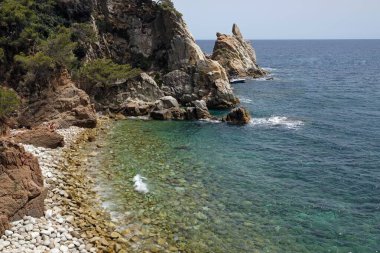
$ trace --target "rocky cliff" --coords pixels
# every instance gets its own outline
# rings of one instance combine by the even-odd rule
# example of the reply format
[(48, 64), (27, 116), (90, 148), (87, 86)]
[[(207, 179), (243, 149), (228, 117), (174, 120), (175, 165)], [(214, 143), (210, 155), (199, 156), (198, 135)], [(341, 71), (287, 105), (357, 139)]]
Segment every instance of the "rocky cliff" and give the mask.
[(0, 224), (0, 236), (9, 226), (9, 222), (15, 220), (21, 219), (25, 215), (36, 217), (44, 216), (44, 200), (48, 191), (44, 187), (42, 175), (37, 159), (32, 155), (28, 153), (21, 147), (8, 141), (0, 140)]
[(29, 95), (32, 91), (27, 92), (27, 99), (21, 108), (18, 120), (21, 126), (29, 127), (35, 127), (45, 123), (53, 124), (58, 128), (66, 128), (70, 126), (75, 126), (92, 128), (95, 127), (97, 122), (95, 109), (91, 103), (88, 95), (83, 90), (79, 89), (71, 79), (67, 71), (62, 71), (51, 77), (48, 81), (49, 85), (40, 89), (37, 93), (39, 95)]
[[(180, 14), (171, 8), (163, 8), (163, 6), (152, 1), (128, 0), (102, 0), (95, 3), (94, 21), (100, 40), (98, 50), (98, 55), (106, 55), (119, 63), (130, 63), (148, 72), (155, 72), (155, 81), (164, 95), (174, 96), (183, 105), (196, 100), (205, 100), (208, 106), (214, 108), (228, 108), (234, 106), (238, 101), (234, 95), (229, 84), (225, 70), (216, 62), (206, 58), (203, 52), (195, 42)], [(130, 86), (134, 86), (134, 82), (127, 82), (122, 89), (128, 90)]]
[[(172, 96), (179, 102), (180, 106), (194, 108), (194, 101), (205, 101), (208, 108), (232, 108), (239, 102), (233, 93), (225, 69), (219, 62), (208, 58), (196, 43), (180, 14), (169, 1), (158, 2), (150, 0), (75, 0), (39, 1), (31, 0), (28, 13), (32, 18), (20, 21), (17, 32), (11, 32), (15, 25), (6, 18), (2, 24), (4, 28), (0, 33), (0, 52), (6, 52), (0, 62), (1, 71), (6, 73), (0, 77), (0, 82), (15, 89), (23, 100), (18, 120), (21, 126), (33, 127), (45, 122), (54, 122), (59, 127), (77, 126), (92, 127), (96, 125), (95, 110), (122, 112), (128, 115), (129, 109), (125, 106), (134, 102), (140, 114), (150, 114), (153, 105), (162, 97)], [(102, 85), (91, 83), (80, 77), (86, 64), (105, 58), (99, 70), (108, 69), (103, 73), (92, 72), (90, 76), (99, 76), (102, 80)], [(120, 78), (120, 71), (115, 74), (114, 65), (103, 65), (108, 61), (119, 66), (129, 66), (142, 72), (138, 77)], [(6, 0), (14, 12), (19, 8), (23, 9), (22, 3), (14, 0)], [(35, 32), (31, 40), (22, 36), (27, 31)], [(11, 42), (12, 40), (23, 41), (23, 48)], [(41, 27), (43, 31), (34, 31), (35, 27)], [(37, 25), (29, 24), (35, 21)], [(0, 20), (3, 15), (0, 11)]]
[(217, 40), (215, 44), (212, 56), (212, 59), (219, 62), (226, 70), (230, 77), (252, 77), (256, 78), (264, 76), (266, 72), (258, 66), (256, 58), (256, 53), (250, 42), (245, 41), (241, 32), (238, 26), (234, 23), (232, 30), (232, 35), (217, 33)]

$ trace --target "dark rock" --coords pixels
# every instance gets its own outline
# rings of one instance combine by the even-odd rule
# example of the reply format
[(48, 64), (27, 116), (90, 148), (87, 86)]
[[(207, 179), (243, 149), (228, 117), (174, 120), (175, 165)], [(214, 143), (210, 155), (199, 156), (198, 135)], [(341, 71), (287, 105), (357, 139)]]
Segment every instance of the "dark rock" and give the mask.
[(193, 104), (195, 108), (196, 116), (197, 119), (206, 119), (211, 118), (211, 116), (208, 109), (205, 101), (201, 100), (196, 100), (198, 101), (193, 101)]
[(172, 114), (170, 110), (166, 109), (165, 110), (155, 111), (154, 111), (150, 113), (150, 117), (155, 120), (168, 120), (172, 119)]
[(231, 124), (242, 125), (247, 124), (249, 123), (251, 118), (249, 113), (248, 110), (242, 107), (234, 109), (224, 118), (223, 117), (223, 121), (227, 122)]
[(64, 145), (64, 137), (56, 132), (47, 128), (43, 127), (44, 128), (38, 128), (31, 130), (22, 131), (15, 134), (11, 136), (12, 140), (16, 143), (20, 143), (32, 145), (38, 147), (50, 148), (54, 149), (58, 147), (63, 147)]
[(154, 106), (152, 103), (148, 103), (141, 101), (129, 101), (125, 106), (123, 113), (128, 116), (144, 116), (148, 115), (151, 110)]
[(24, 148), (8, 141), (0, 140), (0, 225), (0, 236), (9, 226), (9, 222), (20, 219), (24, 216), (27, 215), (35, 217), (40, 217), (44, 215), (44, 200), (47, 194), (47, 189), (44, 187), (42, 174), (37, 159), (32, 154), (25, 152)]

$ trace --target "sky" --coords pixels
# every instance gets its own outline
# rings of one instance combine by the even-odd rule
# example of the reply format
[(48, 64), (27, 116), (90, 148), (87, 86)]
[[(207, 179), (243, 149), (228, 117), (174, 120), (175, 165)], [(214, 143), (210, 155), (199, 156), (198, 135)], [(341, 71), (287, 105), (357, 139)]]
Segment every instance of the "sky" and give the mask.
[(177, 9), (184, 14), (184, 18), (192, 33), (196, 39), (215, 39), (216, 32), (231, 33), (232, 24), (237, 23), (246, 39), (380, 39), (380, 0), (259, 0), (173, 0)]

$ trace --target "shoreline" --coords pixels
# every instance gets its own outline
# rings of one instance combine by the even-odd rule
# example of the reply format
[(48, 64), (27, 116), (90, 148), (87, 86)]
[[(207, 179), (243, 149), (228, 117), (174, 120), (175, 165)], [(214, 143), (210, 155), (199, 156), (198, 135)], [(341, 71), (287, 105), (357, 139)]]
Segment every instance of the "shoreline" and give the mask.
[(56, 130), (59, 134), (63, 135), (66, 143), (64, 147), (56, 149), (39, 148), (29, 145), (23, 145), (25, 150), (37, 156), (44, 179), (45, 186), (48, 190), (48, 194), (45, 200), (45, 217), (38, 218), (26, 217), (19, 221), (11, 222), (11, 228), (0, 238), (0, 251), (4, 253), (14, 253), (25, 252), (42, 253), (49, 252), (53, 253), (78, 252), (82, 253), (93, 252), (127, 252), (128, 242), (116, 231), (116, 227), (111, 221), (110, 215), (102, 208), (100, 200), (94, 190), (95, 186), (86, 169), (91, 153), (84, 157), (80, 150), (85, 143), (93, 141), (97, 135), (107, 130), (106, 126), (110, 124), (111, 119), (100, 118), (98, 126), (93, 129), (86, 129), (75, 127)]

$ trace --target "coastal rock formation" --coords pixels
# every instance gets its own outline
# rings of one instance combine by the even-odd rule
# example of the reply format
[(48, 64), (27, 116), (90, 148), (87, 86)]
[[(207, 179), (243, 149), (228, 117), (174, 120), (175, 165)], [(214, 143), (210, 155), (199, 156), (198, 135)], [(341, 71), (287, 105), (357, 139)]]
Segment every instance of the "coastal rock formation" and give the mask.
[(160, 88), (165, 95), (173, 96), (182, 104), (197, 100), (205, 100), (209, 108), (229, 108), (238, 103), (238, 99), (234, 96), (224, 69), (219, 63), (207, 58), (195, 42), (180, 14), (175, 9), (165, 8), (160, 4), (153, 1), (129, 0), (130, 1), (114, 0), (107, 1), (102, 0), (97, 2), (95, 23), (99, 34), (99, 39), (98, 55), (106, 55), (118, 63), (129, 63), (146, 71), (153, 71), (161, 73), (157, 77), (156, 81), (160, 83)]
[(54, 123), (56, 127), (61, 128), (72, 126), (76, 126), (88, 128), (92, 128), (96, 126), (96, 114), (95, 110), (90, 102), (89, 96), (82, 90), (76, 87), (76, 86), (71, 80), (67, 72), (66, 71), (53, 78), (50, 82), (50, 86), (42, 90), (38, 97), (30, 99), (23, 107), (20, 113), (19, 121), (22, 126), (35, 127), (40, 125), (45, 122)]
[(219, 62), (226, 70), (229, 76), (232, 77), (236, 76), (241, 77), (253, 77), (255, 78), (264, 76), (267, 73), (257, 65), (256, 54), (250, 42), (245, 41), (239, 28), (235, 23), (232, 29), (232, 36), (219, 33), (217, 33), (217, 40), (215, 44), (212, 56), (212, 59)]
[(42, 174), (37, 160), (32, 154), (26, 153), (23, 147), (1, 139), (0, 144), (0, 228), (0, 235), (9, 227), (9, 222), (20, 219), (26, 215), (36, 217), (44, 216), (44, 200), (47, 194), (47, 190), (44, 188)]
[(36, 147), (41, 147), (54, 149), (55, 148), (64, 146), (64, 140), (63, 136), (52, 130), (46, 127), (41, 127), (36, 129), (17, 132), (11, 136), (12, 141), (16, 143), (20, 143), (25, 144), (32, 145)]
[(227, 116), (223, 118), (223, 122), (224, 121), (231, 124), (240, 125), (248, 124), (249, 123), (251, 118), (249, 113), (248, 110), (242, 107), (240, 107), (232, 110)]

